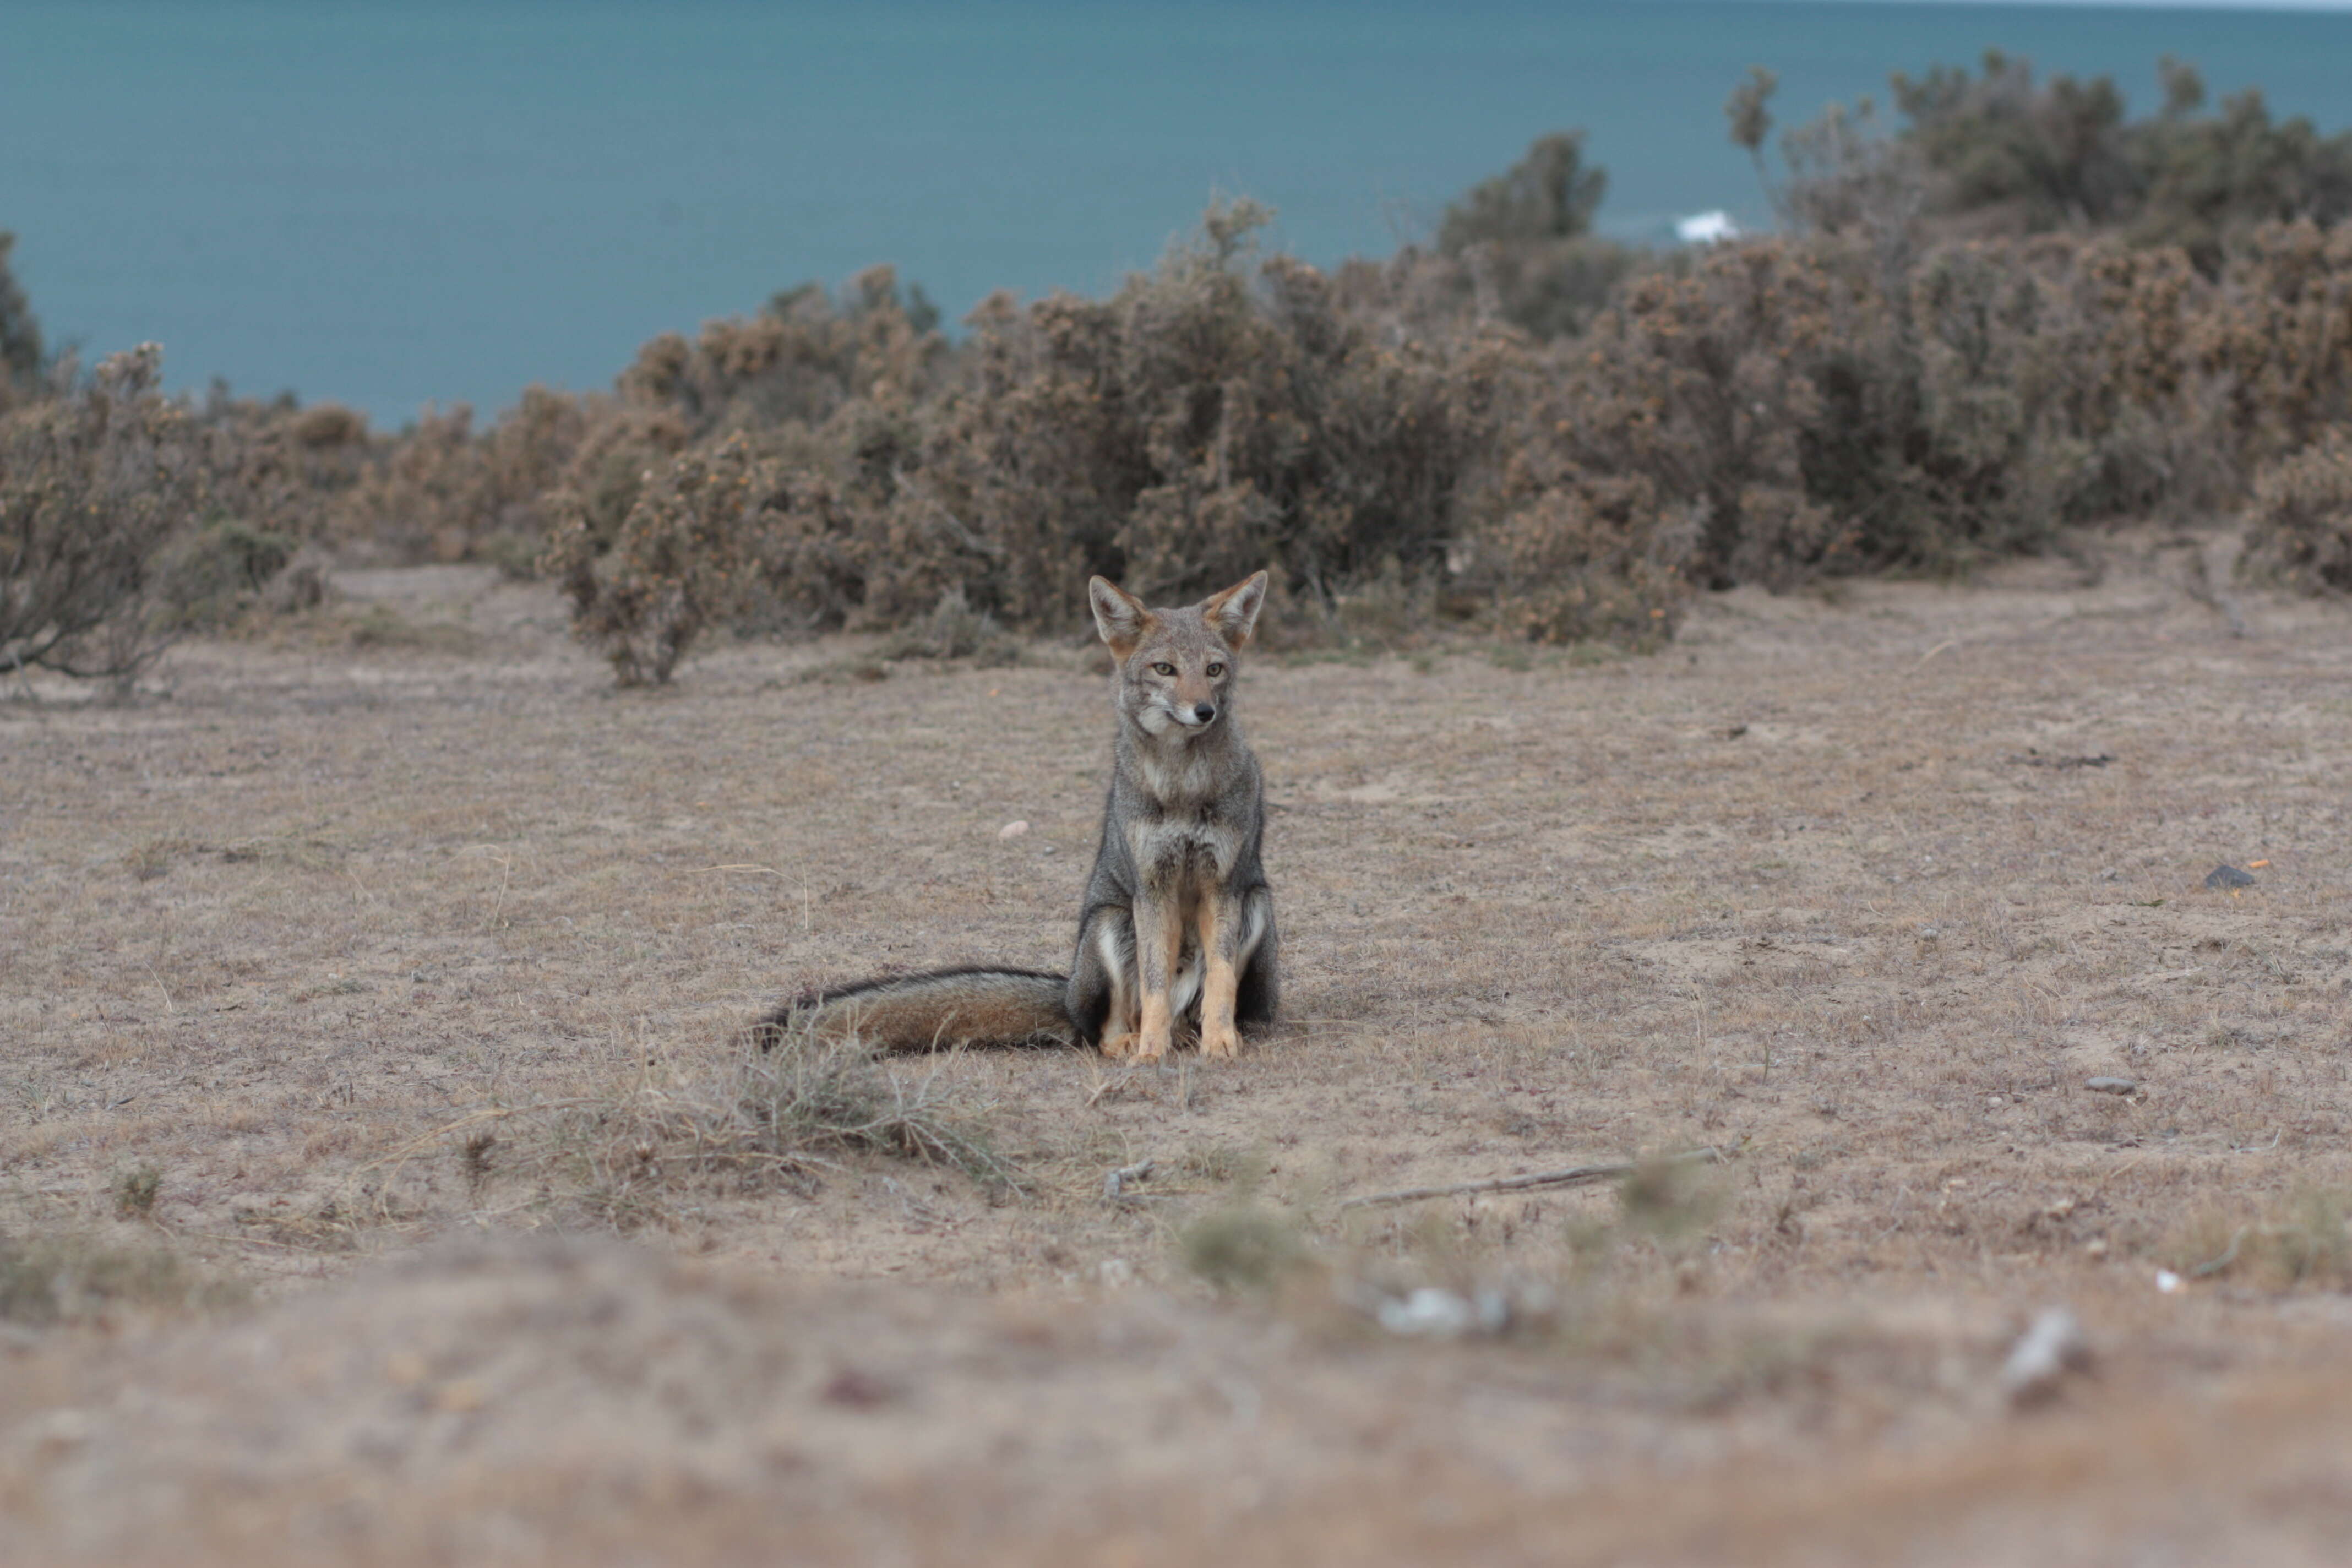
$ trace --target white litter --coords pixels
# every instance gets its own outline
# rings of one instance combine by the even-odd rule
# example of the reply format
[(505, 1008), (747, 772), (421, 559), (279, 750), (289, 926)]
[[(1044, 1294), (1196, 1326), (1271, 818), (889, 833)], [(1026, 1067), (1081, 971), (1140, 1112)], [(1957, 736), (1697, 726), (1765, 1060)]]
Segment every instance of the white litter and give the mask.
[(1727, 212), (1718, 209), (1696, 214), (1676, 220), (1674, 226), (1678, 240), (1685, 244), (1703, 244), (1718, 242), (1737, 237), (1740, 231)]
[(2091, 1358), (2089, 1343), (2079, 1321), (2069, 1309), (2056, 1306), (2041, 1311), (2013, 1346), (2000, 1374), (2001, 1388), (2013, 1405), (2036, 1404), (2053, 1395), (2067, 1373), (2087, 1368)]
[(1375, 1309), (1376, 1319), (1385, 1330), (1397, 1334), (1453, 1338), (1475, 1332), (1498, 1334), (1509, 1325), (1511, 1311), (1508, 1298), (1499, 1289), (1480, 1290), (1473, 1298), (1431, 1286), (1412, 1290), (1406, 1297), (1383, 1299)]

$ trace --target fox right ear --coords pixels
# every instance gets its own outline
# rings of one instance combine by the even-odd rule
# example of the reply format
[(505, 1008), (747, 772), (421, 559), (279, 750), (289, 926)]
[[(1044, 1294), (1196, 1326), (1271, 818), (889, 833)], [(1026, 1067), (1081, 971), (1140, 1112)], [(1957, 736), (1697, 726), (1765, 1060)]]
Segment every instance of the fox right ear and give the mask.
[(1097, 574), (1089, 581), (1089, 603), (1101, 637), (1118, 658), (1124, 659), (1142, 639), (1151, 616), (1140, 600), (1127, 594)]

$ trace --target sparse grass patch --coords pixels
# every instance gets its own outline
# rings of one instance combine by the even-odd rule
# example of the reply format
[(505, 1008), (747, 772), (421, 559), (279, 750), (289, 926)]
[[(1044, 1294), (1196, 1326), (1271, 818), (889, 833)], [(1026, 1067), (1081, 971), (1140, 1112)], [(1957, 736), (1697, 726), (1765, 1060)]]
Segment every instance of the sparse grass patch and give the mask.
[(117, 1173), (111, 1184), (111, 1194), (117, 1217), (124, 1219), (145, 1219), (151, 1217), (161, 1190), (162, 1173), (160, 1168), (151, 1163), (142, 1163)]
[(2234, 1279), (2272, 1289), (2340, 1284), (2352, 1277), (2352, 1196), (2338, 1189), (2305, 1184), (2251, 1217), (2242, 1210), (2217, 1205), (2202, 1207), (2179, 1223), (2158, 1251), (2162, 1261), (2190, 1279)]
[(1271, 1294), (1312, 1263), (1304, 1225), (1296, 1214), (1274, 1208), (1249, 1198), (1202, 1215), (1184, 1227), (1178, 1237), (1179, 1254), (1187, 1269), (1223, 1292)]
[(190, 1266), (174, 1252), (157, 1245), (114, 1245), (87, 1232), (68, 1231), (18, 1237), (0, 1235), (0, 1320), (37, 1325), (100, 1321), (124, 1310), (182, 1311), (205, 1310), (237, 1305), (247, 1294), (240, 1284)]
[(886, 659), (968, 659), (980, 668), (1010, 667), (1020, 663), (1024, 653), (1019, 640), (999, 625), (992, 614), (971, 605), (961, 583), (943, 591), (932, 611), (910, 622), (885, 642), (879, 657)]
[[(625, 1228), (656, 1218), (674, 1197), (701, 1183), (739, 1191), (804, 1184), (824, 1172), (839, 1170), (841, 1154), (875, 1153), (960, 1171), (996, 1197), (1025, 1187), (1011, 1159), (998, 1148), (988, 1123), (989, 1104), (944, 1077), (935, 1060), (882, 1060), (856, 1038), (824, 1039), (803, 1031), (763, 1028), (747, 1032), (716, 1066), (649, 1066), (612, 1092), (562, 1104), (539, 1121), (545, 1137), (532, 1159), (561, 1173), (563, 1194)], [(487, 1177), (488, 1147), (461, 1155), (474, 1185)]]

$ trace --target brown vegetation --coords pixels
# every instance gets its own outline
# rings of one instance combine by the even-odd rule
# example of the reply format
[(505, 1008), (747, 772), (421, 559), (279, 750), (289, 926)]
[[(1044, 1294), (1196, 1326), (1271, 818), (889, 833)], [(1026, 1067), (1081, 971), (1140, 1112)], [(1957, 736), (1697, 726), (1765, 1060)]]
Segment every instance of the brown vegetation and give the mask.
[[(218, 625), (272, 595), (219, 580), (321, 544), (355, 562), (488, 561), (562, 583), (580, 634), (629, 682), (662, 683), (714, 627), (764, 634), (906, 627), (949, 604), (1016, 631), (1066, 630), (1092, 574), (1169, 597), (1270, 567), (1294, 637), (1394, 645), (1458, 623), (1534, 641), (1659, 646), (1694, 589), (1882, 571), (1949, 573), (2050, 545), (2063, 526), (2258, 509), (2257, 565), (2329, 586), (2324, 436), (2352, 416), (2352, 151), (2242, 94), (2209, 117), (2194, 71), (2168, 63), (2160, 113), (2131, 121), (2112, 82), (2036, 78), (2025, 62), (1991, 55), (1982, 69), (1895, 79), (1899, 131), (1840, 109), (1783, 137), (1786, 236), (1638, 258), (1590, 234), (1606, 180), (1575, 133), (1550, 136), (1449, 208), (1433, 248), (1325, 272), (1254, 247), (1266, 213), (1247, 201), (1213, 208), (1197, 237), (1107, 300), (987, 300), (950, 344), (928, 301), (885, 268), (648, 343), (604, 395), (533, 390), (485, 430), (460, 406), (384, 437), (343, 408), (213, 400), (170, 409), (147, 386), (141, 418), (179, 421), (173, 513), (205, 537), (164, 554), (165, 532), (86, 505), (95, 469), (42, 447), (68, 427), (96, 429), (97, 391), (44, 369), (38, 331), (0, 258), (0, 341), (18, 411), (6, 416), (10, 613), (54, 597), (58, 518), (89, 519), (111, 634), (144, 650), (90, 666), (135, 673), (167, 626)], [(1729, 103), (1732, 136), (1765, 163), (1772, 78), (1759, 70)], [(10, 633), (9, 648), (71, 663), (97, 633), (70, 616)], [(150, 591), (196, 563), (191, 585)]]

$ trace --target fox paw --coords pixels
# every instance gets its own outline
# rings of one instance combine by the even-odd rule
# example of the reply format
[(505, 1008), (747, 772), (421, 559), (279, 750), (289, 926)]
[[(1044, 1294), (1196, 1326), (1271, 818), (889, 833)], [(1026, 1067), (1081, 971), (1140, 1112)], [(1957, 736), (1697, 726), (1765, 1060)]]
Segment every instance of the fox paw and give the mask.
[(1136, 1055), (1138, 1037), (1133, 1031), (1123, 1031), (1118, 1034), (1103, 1036), (1099, 1047), (1104, 1057), (1114, 1060), (1124, 1060)]
[(1171, 1040), (1167, 1031), (1152, 1031), (1147, 1030), (1135, 1037), (1134, 1053), (1139, 1060), (1155, 1062), (1161, 1060), (1169, 1054)]
[(1237, 1057), (1240, 1047), (1240, 1037), (1234, 1024), (1204, 1026), (1201, 1038), (1201, 1051), (1203, 1058), (1231, 1061)]

